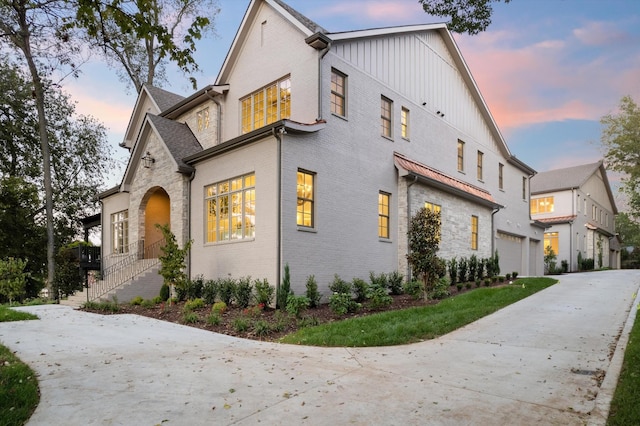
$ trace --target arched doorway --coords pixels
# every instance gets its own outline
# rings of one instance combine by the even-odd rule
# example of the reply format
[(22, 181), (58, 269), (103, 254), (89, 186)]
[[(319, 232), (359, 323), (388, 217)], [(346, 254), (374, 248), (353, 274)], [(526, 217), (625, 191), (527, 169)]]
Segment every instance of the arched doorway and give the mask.
[(159, 187), (150, 190), (146, 197), (147, 201), (144, 210), (144, 258), (157, 258), (160, 252), (160, 242), (163, 238), (162, 233), (156, 226), (156, 224), (165, 225), (170, 223), (170, 198), (166, 191)]

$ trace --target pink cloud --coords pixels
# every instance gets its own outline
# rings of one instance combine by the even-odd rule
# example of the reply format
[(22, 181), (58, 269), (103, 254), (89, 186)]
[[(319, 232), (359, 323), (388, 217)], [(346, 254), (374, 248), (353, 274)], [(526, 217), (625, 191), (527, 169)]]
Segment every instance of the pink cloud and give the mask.
[(409, 2), (403, 3), (391, 0), (381, 0), (379, 1), (353, 2), (345, 2), (324, 7), (320, 10), (316, 11), (313, 15), (318, 17), (325, 16), (348, 15), (352, 16), (354, 20), (369, 20), (378, 21), (386, 26), (394, 22), (405, 22), (415, 16), (417, 12), (424, 14), (422, 7), (416, 2)]
[(584, 27), (573, 29), (573, 35), (583, 44), (589, 46), (604, 46), (623, 42), (629, 39), (628, 35), (618, 29), (617, 25), (612, 22), (588, 22)]

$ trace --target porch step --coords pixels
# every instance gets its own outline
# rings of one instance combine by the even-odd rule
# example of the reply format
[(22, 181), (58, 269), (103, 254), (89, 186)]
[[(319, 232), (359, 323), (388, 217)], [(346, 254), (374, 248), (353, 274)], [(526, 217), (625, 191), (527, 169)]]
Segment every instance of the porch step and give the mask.
[(145, 299), (152, 299), (159, 295), (161, 287), (163, 283), (163, 278), (159, 274), (160, 265), (156, 265), (131, 280), (103, 295), (99, 300), (108, 301), (113, 301), (115, 296), (117, 301), (126, 303), (139, 296)]
[(76, 309), (81, 307), (87, 301), (87, 297), (86, 288), (81, 292), (77, 292), (65, 299), (61, 299), (59, 303), (66, 306), (70, 306)]

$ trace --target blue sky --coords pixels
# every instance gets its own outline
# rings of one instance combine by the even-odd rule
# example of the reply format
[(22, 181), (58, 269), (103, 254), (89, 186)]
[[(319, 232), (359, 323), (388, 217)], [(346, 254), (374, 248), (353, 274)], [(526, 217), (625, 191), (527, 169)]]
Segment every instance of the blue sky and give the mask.
[[(640, 103), (640, 3), (636, 0), (512, 0), (510, 4), (494, 3), (493, 21), (488, 31), (475, 36), (455, 35), (455, 39), (485, 99), (513, 154), (538, 171), (595, 162), (603, 157), (600, 141), (600, 117), (616, 111), (621, 96), (630, 95)], [(331, 32), (381, 27), (439, 22), (444, 19), (425, 14), (417, 0), (284, 0), (290, 5)], [(109, 129), (109, 138), (114, 146), (121, 142), (136, 98), (115, 75), (114, 71), (96, 59), (85, 66), (79, 79), (67, 83), (65, 88), (78, 103), (78, 112), (92, 115), (102, 120)], [(196, 57), (202, 71), (197, 77), (200, 87), (213, 83), (250, 0), (218, 0), (221, 12), (216, 21), (216, 36), (200, 40)], [(178, 73), (172, 73), (171, 82), (164, 88), (184, 95), (192, 93), (188, 80)], [(126, 153), (117, 147), (117, 157), (125, 161)], [(615, 184), (619, 177), (610, 174), (610, 180)]]

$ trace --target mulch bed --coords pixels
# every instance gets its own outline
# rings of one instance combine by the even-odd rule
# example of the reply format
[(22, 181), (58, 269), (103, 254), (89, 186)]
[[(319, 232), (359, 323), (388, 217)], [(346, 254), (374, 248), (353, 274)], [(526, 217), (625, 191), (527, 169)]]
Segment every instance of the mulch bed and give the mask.
[[(355, 313), (340, 316), (335, 314), (330, 308), (328, 304), (323, 304), (319, 307), (305, 310), (299, 318), (293, 317), (284, 312), (270, 308), (260, 310), (255, 307), (244, 309), (234, 306), (228, 307), (220, 317), (219, 323), (215, 325), (210, 323), (208, 319), (211, 314), (211, 306), (193, 310), (198, 319), (194, 322), (185, 321), (185, 302), (170, 303), (166, 302), (150, 307), (120, 303), (116, 312), (109, 312), (87, 309), (85, 311), (103, 314), (134, 314), (171, 322), (214, 332), (243, 338), (266, 341), (276, 341), (284, 335), (292, 333), (301, 327), (368, 315), (381, 312), (437, 304), (440, 300), (431, 300), (415, 299), (408, 295), (394, 295), (392, 304), (381, 309), (371, 309), (365, 301), (360, 309)], [(459, 290), (454, 286), (449, 287), (450, 297), (472, 290), (465, 287)], [(256, 332), (256, 322), (261, 322), (263, 332)], [(244, 321), (247, 326), (246, 330), (242, 330), (238, 323)], [(492, 287), (505, 285), (497, 281)], [(268, 323), (268, 332), (263, 331)], [(472, 289), (477, 288), (473, 284)]]

